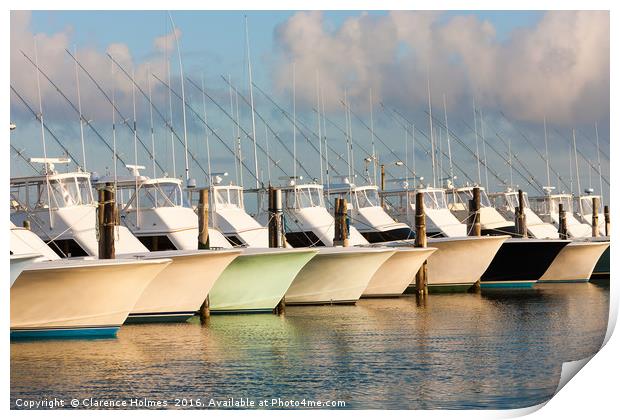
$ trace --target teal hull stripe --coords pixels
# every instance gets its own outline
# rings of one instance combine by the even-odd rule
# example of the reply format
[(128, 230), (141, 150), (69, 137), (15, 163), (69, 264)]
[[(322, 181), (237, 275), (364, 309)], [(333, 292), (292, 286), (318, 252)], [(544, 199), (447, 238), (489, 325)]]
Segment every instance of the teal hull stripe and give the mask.
[(46, 329), (37, 329), (15, 330), (11, 330), (10, 335), (11, 339), (35, 339), (58, 338), (110, 338), (115, 336), (120, 327), (116, 326), (108, 326), (104, 327), (71, 328), (61, 329), (63, 328)]

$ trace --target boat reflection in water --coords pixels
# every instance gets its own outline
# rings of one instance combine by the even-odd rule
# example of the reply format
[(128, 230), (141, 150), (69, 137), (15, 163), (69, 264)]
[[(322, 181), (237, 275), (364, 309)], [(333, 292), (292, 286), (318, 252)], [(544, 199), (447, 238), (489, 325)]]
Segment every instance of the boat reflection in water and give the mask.
[(550, 398), (556, 390), (562, 362), (586, 357), (599, 349), (605, 335), (609, 305), (609, 289), (586, 283), (575, 284), (539, 285), (535, 289), (486, 290), (480, 294), (450, 294), (430, 295), (419, 305), (414, 298), (361, 300), (356, 306), (288, 307), (285, 316), (260, 315), (250, 316), (220, 315), (209, 319), (207, 329), (195, 324), (130, 325), (121, 329), (116, 340), (84, 341), (15, 342), (11, 344), (11, 398), (34, 398), (45, 393), (62, 398), (84, 398), (104, 394), (122, 398), (167, 398), (171, 395), (182, 398), (276, 398), (345, 400), (348, 408), (426, 409), (515, 408), (538, 404)]

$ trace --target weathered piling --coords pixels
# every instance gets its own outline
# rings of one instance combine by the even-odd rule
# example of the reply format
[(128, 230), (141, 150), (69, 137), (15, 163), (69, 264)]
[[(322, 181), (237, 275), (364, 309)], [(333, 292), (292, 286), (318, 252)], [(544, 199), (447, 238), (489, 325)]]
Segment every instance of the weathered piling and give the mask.
[(286, 304), (285, 303), (285, 298), (283, 297), (281, 301), (278, 304), (273, 310), (273, 313), (277, 315), (284, 315), (285, 313)]
[(268, 226), (269, 248), (283, 248), (282, 209), (282, 196), (280, 188), (269, 187), (269, 199), (268, 203), (269, 219)]
[(563, 204), (559, 203), (559, 224), (558, 231), (560, 239), (566, 239), (568, 238), (567, 229), (567, 225), (566, 212), (565, 212)]
[(107, 183), (98, 190), (98, 211), (97, 216), (99, 237), (98, 240), (98, 259), (115, 259), (114, 233), (115, 227), (115, 192), (113, 183)]
[(519, 206), (516, 210), (516, 218), (515, 222), (516, 228), (517, 233), (520, 237), (527, 238), (527, 226), (525, 212), (525, 204), (524, 195), (522, 190), (518, 190), (518, 202)]
[(209, 249), (209, 229), (208, 231), (209, 218), (208, 189), (201, 189), (199, 192), (198, 217), (198, 249)]
[(592, 237), (598, 237), (599, 235), (599, 220), (598, 216), (599, 208), (599, 197), (592, 197)]
[[(415, 226), (416, 233), (415, 242), (415, 247), (427, 247), (426, 229), (424, 203), (424, 194), (421, 192), (416, 192), (416, 199)], [(428, 294), (427, 271), (427, 262), (425, 261), (416, 275), (416, 289), (417, 295), (424, 295)]]
[(29, 220), (24, 220), (22, 224), (25, 229), (30, 230), (31, 230), (31, 225)]
[(349, 241), (347, 217), (347, 200), (344, 198), (335, 198), (335, 228), (333, 246), (348, 246)]
[(604, 211), (605, 231), (605, 236), (609, 236), (610, 234), (610, 219), (609, 206), (604, 206)]
[(210, 306), (209, 297), (208, 294), (205, 300), (202, 304), (199, 310), (199, 312), (200, 320), (201, 324), (205, 324), (210, 316)]
[(467, 228), (468, 236), (481, 236), (481, 229), (480, 206), (480, 187), (474, 187), (473, 192), (473, 198), (469, 202), (469, 215), (468, 219)]

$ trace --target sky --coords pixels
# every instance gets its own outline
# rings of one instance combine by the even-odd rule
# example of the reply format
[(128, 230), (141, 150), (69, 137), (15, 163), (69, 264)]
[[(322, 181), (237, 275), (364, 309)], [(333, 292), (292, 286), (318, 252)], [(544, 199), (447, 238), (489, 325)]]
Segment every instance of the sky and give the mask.
[[(307, 178), (321, 178), (318, 148), (316, 106), (318, 101), (326, 111), (322, 132), (329, 145), (328, 159), (333, 173), (347, 174), (345, 95), (351, 110), (350, 132), (354, 142), (352, 166), (360, 173), (355, 183), (364, 184), (364, 159), (375, 145), (377, 162), (387, 164), (389, 177), (409, 177), (413, 171), (430, 183), (432, 178), (429, 137), (429, 96), (434, 119), (433, 138), (437, 150), (436, 173), (446, 176), (451, 172), (447, 152), (449, 142), (457, 183), (479, 183), (497, 191), (511, 181), (507, 160), (508, 148), (518, 155), (513, 158), (512, 184), (535, 194), (546, 184), (544, 120), (553, 178), (548, 182), (562, 190), (599, 186), (595, 123), (598, 129), (603, 176), (609, 180), (609, 12), (581, 11), (402, 11), (276, 12), (247, 12), (253, 82), (259, 88), (252, 91), (256, 113), (254, 129), (258, 147), (258, 178), (265, 183), (296, 172)], [(45, 136), (47, 155), (63, 154), (52, 133), (86, 169), (104, 173), (112, 172), (112, 154), (108, 147), (116, 137), (118, 153), (128, 163), (139, 162), (153, 175), (152, 150), (158, 163), (153, 174), (184, 176), (184, 137), (196, 159), (189, 158), (191, 176), (204, 185), (206, 172), (228, 172), (227, 180), (254, 187), (251, 108), (243, 101), (250, 97), (243, 11), (171, 11), (176, 31), (172, 31), (170, 16), (164, 11), (53, 11), (11, 12), (11, 86), (38, 113), (37, 72), (21, 51), (33, 60), (37, 63), (69, 100), (64, 99), (42, 74), (38, 74), (44, 121), (50, 130)], [(11, 94), (11, 120), (19, 127), (11, 133), (11, 144), (26, 157), (43, 155), (40, 124), (15, 94)], [(69, 48), (119, 110), (112, 130), (112, 106), (83, 70), (77, 70), (80, 89), (78, 96), (75, 63), (65, 50)], [(33, 170), (13, 152), (11, 175), (25, 175)], [(179, 94), (184, 90), (188, 104), (184, 125), (182, 103), (158, 79), (167, 82), (169, 68), (172, 89)], [(246, 170), (237, 175), (231, 150), (240, 147)], [(137, 136), (145, 145), (134, 155), (133, 110), (135, 94)], [(146, 93), (142, 95), (105, 54), (110, 54)], [(82, 156), (78, 103), (88, 124), (84, 124), (85, 160)], [(578, 152), (577, 167), (571, 149), (573, 128)], [(147, 93), (149, 85), (154, 109), (152, 129)], [(181, 85), (178, 55), (180, 51), (186, 83)], [(488, 167), (478, 172), (475, 150)], [(222, 77), (229, 78), (238, 90), (236, 97)], [(206, 87), (206, 98), (190, 81)], [(297, 151), (298, 167), (286, 149)], [(402, 160), (409, 171), (393, 164)], [(447, 118), (451, 136), (444, 132)], [(603, 193), (608, 196), (608, 185), (604, 182)], [(293, 110), (298, 128), (293, 130)], [(169, 132), (169, 120), (177, 136)]]

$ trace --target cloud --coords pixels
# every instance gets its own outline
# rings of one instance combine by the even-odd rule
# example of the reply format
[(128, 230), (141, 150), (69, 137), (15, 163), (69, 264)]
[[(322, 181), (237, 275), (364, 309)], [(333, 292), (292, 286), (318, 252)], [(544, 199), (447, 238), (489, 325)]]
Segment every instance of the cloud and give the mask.
[[(106, 54), (110, 54), (129, 74), (134, 73), (136, 82), (146, 91), (149, 71), (161, 77), (166, 75), (166, 64), (164, 54), (152, 54), (149, 62), (137, 62), (126, 44), (118, 43), (108, 45), (104, 51), (91, 47), (78, 48), (75, 52), (71, 39), (72, 31), (70, 26), (55, 34), (33, 33), (30, 28), (31, 12), (11, 11), (11, 35), (10, 70), (11, 84), (28, 103), (38, 111), (37, 73), (34, 67), (23, 55), (22, 51), (34, 61), (35, 57), (35, 41), (39, 66), (73, 103), (77, 106), (77, 89), (75, 63), (64, 49), (69, 49), (110, 97), (114, 89), (118, 105), (125, 117), (131, 116), (132, 102), (132, 83), (111, 61)], [(109, 124), (111, 117), (111, 105), (81, 69), (78, 73), (80, 82), (80, 94), (84, 115), (89, 119)], [(42, 74), (40, 78), (41, 94), (43, 102), (44, 116), (49, 120), (78, 120), (77, 114)], [(154, 102), (159, 101), (163, 104), (165, 97), (163, 90), (156, 80), (151, 78)], [(20, 113), (28, 113), (15, 95), (10, 95), (14, 111)], [(149, 111), (145, 100), (137, 91), (138, 112), (143, 114)], [(169, 34), (155, 39), (154, 43), (157, 48), (160, 41), (173, 35)], [(32, 114), (20, 114), (27, 119), (32, 119)]]
[(297, 12), (275, 30), (275, 41), (279, 59), (274, 72), (274, 87), (281, 92), (290, 90), (292, 83), (292, 63), (295, 63), (297, 97), (300, 103), (312, 104), (316, 99), (316, 81), (318, 73), (323, 91), (328, 93), (325, 105), (334, 110), (339, 106), (344, 88), (350, 96), (364, 104), (368, 102), (368, 89), (372, 87), (375, 97), (401, 107), (420, 107), (425, 103), (427, 94), (426, 79), (430, 75), (434, 105), (441, 106), (442, 94), (447, 94), (453, 107), (471, 103), (473, 94), (481, 106), (503, 109), (509, 116), (527, 122), (539, 122), (544, 114), (550, 122), (559, 124), (588, 122), (609, 116), (609, 13), (592, 11), (553, 11), (545, 13), (535, 25), (513, 31), (506, 40), (499, 40), (495, 29), (491, 23), (471, 15), (447, 17), (437, 12), (419, 12), (399, 11), (377, 16), (364, 14), (346, 19), (339, 27), (330, 28), (322, 12)]
[(182, 33), (179, 28), (175, 28), (174, 32), (170, 32), (170, 33), (154, 39), (153, 44), (156, 49), (161, 52), (171, 52), (175, 48), (176, 44), (176, 40), (181, 38)]

